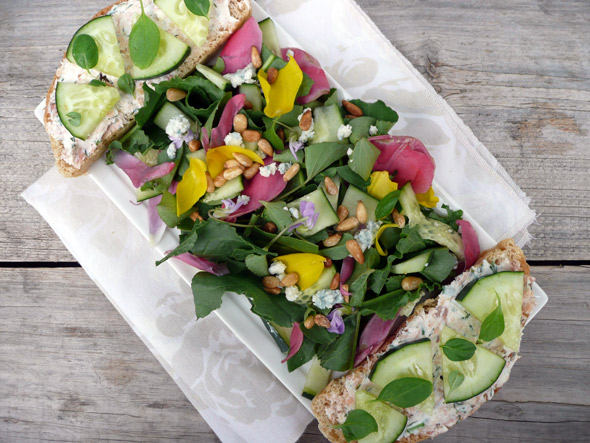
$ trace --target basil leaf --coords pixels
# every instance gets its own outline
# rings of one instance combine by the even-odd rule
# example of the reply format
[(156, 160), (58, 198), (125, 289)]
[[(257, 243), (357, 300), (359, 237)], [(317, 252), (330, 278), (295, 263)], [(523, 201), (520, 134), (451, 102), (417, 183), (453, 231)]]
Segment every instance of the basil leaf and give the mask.
[(209, 12), (210, 6), (210, 0), (184, 0), (187, 9), (195, 15), (200, 16), (207, 17)]
[(367, 139), (363, 138), (356, 143), (351, 157), (348, 162), (350, 169), (360, 176), (363, 180), (368, 180), (370, 176), (376, 161), (381, 154), (381, 151), (377, 148), (369, 141)]
[(87, 83), (91, 86), (98, 87), (103, 87), (108, 85), (104, 82), (96, 79), (94, 79)]
[(503, 312), (502, 311), (500, 298), (497, 297), (498, 301), (498, 305), (484, 320), (481, 327), (479, 336), (479, 340), (486, 342), (490, 341), (503, 334), (505, 328)]
[(98, 47), (94, 39), (90, 35), (84, 34), (80, 34), (74, 40), (72, 48), (72, 55), (76, 63), (83, 69), (91, 69), (97, 65), (99, 56), (98, 51)]
[(451, 392), (458, 388), (464, 381), (465, 377), (461, 372), (457, 370), (454, 370), (449, 374), (448, 381), (450, 392)]
[(379, 100), (373, 103), (368, 103), (358, 99), (354, 99), (349, 101), (359, 107), (360, 107), (363, 112), (363, 115), (373, 117), (378, 120), (382, 120), (394, 123), (398, 121), (398, 113), (388, 106), (381, 100)]
[(371, 414), (361, 409), (355, 409), (350, 411), (344, 423), (334, 427), (338, 429), (341, 429), (344, 436), (347, 441), (352, 441), (361, 439), (374, 432), (378, 432), (378, 426), (376, 421)]
[(158, 27), (150, 18), (146, 16), (141, 2), (142, 14), (134, 25), (129, 36), (129, 51), (132, 62), (140, 69), (145, 69), (149, 67), (157, 56), (160, 45), (160, 31)]
[(80, 125), (81, 121), (81, 115), (77, 112), (75, 112), (71, 111), (73, 112), (68, 112), (66, 115), (70, 124), (73, 126), (77, 127)]
[(122, 91), (129, 94), (134, 94), (135, 88), (135, 82), (131, 76), (131, 75), (127, 73), (123, 75), (118, 79), (117, 84), (118, 88)]
[(327, 142), (310, 145), (305, 148), (305, 163), (307, 174), (307, 181), (311, 180), (312, 178), (330, 165), (346, 155), (347, 150), (351, 147), (351, 145), (332, 142)]
[(393, 211), (399, 199), (401, 193), (400, 189), (389, 193), (384, 198), (380, 200), (376, 208), (375, 213), (375, 217), (378, 219), (382, 219), (390, 215)]
[(476, 346), (471, 342), (462, 338), (453, 338), (444, 343), (441, 347), (445, 355), (449, 360), (454, 361), (463, 361), (468, 360), (472, 358), (476, 350)]
[(433, 383), (424, 379), (412, 377), (404, 377), (392, 381), (388, 385), (383, 388), (378, 397), (377, 400), (389, 402), (401, 408), (408, 408), (417, 405), (429, 397), (433, 390)]

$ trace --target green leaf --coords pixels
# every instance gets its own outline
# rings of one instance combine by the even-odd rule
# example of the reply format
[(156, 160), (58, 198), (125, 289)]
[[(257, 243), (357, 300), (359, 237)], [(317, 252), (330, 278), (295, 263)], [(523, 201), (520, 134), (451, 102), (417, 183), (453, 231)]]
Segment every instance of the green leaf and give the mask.
[(352, 145), (332, 142), (326, 142), (317, 144), (310, 145), (305, 148), (305, 163), (307, 174), (307, 180), (310, 180), (333, 163), (345, 156), (347, 151)]
[(304, 151), (302, 150), (296, 152), (297, 158), (295, 158), (292, 153), (289, 149), (285, 149), (282, 151), (275, 151), (273, 156), (273, 160), (277, 162), (292, 162), (303, 163), (304, 159)]
[(379, 100), (373, 103), (368, 103), (358, 99), (354, 99), (349, 101), (359, 107), (360, 107), (363, 112), (363, 115), (373, 117), (378, 120), (382, 120), (394, 123), (398, 121), (398, 113), (388, 106), (381, 100)]
[(141, 3), (142, 13), (137, 21), (133, 26), (129, 38), (129, 52), (132, 62), (141, 69), (145, 69), (149, 67), (157, 56), (160, 45), (160, 31), (158, 27), (150, 18), (146, 16), (143, 7), (143, 3)]
[(186, 6), (189, 11), (198, 16), (207, 17), (209, 12), (210, 6), (210, 0), (183, 0)]
[(181, 214), (181, 216), (177, 216), (176, 205), (176, 196), (167, 191), (162, 194), (162, 199), (157, 208), (158, 213), (160, 217), (168, 227), (173, 227), (177, 226), (179, 222), (187, 216), (188, 216), (188, 212), (185, 214)]
[(465, 376), (461, 372), (457, 370), (452, 370), (448, 377), (448, 381), (450, 392), (454, 391), (456, 389), (464, 382)]
[(130, 74), (126, 73), (120, 77), (117, 82), (117, 85), (120, 90), (126, 93), (133, 95), (135, 91), (135, 82), (131, 76)]
[(287, 204), (283, 201), (271, 202), (267, 202), (262, 201), (260, 202), (264, 207), (263, 218), (274, 223), (275, 223), (279, 231), (281, 231), (285, 228), (293, 223), (293, 220), (289, 212), (283, 209)]
[(276, 120), (271, 119), (268, 117), (264, 116), (263, 120), (266, 129), (263, 133), (263, 137), (267, 139), (271, 144), (275, 150), (279, 150), (279, 151), (284, 149), (284, 143), (281, 139), (276, 132), (275, 128), (276, 124)]
[(449, 360), (454, 361), (463, 361), (468, 360), (472, 358), (476, 350), (476, 346), (471, 342), (462, 338), (453, 338), (444, 343), (441, 347), (445, 355)]
[(245, 262), (247, 269), (255, 275), (259, 277), (264, 277), (268, 275), (268, 265), (266, 256), (254, 254), (251, 254), (246, 257)]
[(372, 117), (366, 116), (360, 116), (362, 117), (354, 118), (347, 123), (352, 127), (352, 131), (351, 135), (349, 139), (351, 143), (356, 143), (363, 138), (368, 138), (370, 135), (369, 131), (371, 126), (375, 124), (376, 119)]
[(457, 264), (457, 260), (455, 255), (445, 248), (446, 249), (435, 249), (432, 254), (426, 268), (420, 273), (431, 280), (441, 283), (448, 277)]
[(488, 342), (500, 336), (504, 332), (505, 326), (503, 313), (502, 311), (500, 298), (497, 296), (498, 305), (484, 320), (481, 327), (479, 336), (479, 340), (486, 342)]
[(369, 180), (364, 180), (347, 165), (343, 165), (345, 166), (333, 167), (327, 169), (314, 180), (319, 183), (324, 179), (324, 176), (328, 176), (332, 178), (338, 176), (350, 184), (353, 185), (363, 191), (366, 191), (366, 189), (369, 184)]
[(298, 116), (303, 113), (303, 106), (295, 104), (293, 108), (290, 112), (286, 113), (277, 118), (277, 121), (287, 126), (293, 127), (298, 126), (299, 122)]
[(344, 319), (345, 329), (344, 333), (332, 341), (319, 347), (317, 351), (317, 355), (321, 362), (321, 366), (327, 369), (338, 371), (345, 371), (351, 369), (353, 363), (356, 350), (356, 344), (358, 336), (359, 319), (358, 315), (350, 315)]
[(375, 213), (375, 217), (378, 219), (382, 219), (390, 215), (393, 211), (399, 199), (401, 191), (399, 190), (395, 190), (386, 195), (383, 199), (380, 200), (376, 208)]
[(98, 87), (102, 87), (107, 86), (107, 83), (104, 82), (96, 79), (92, 79), (88, 84), (91, 86)]
[(365, 138), (363, 138), (356, 143), (351, 157), (348, 162), (349, 167), (364, 180), (368, 180), (371, 174), (375, 162), (381, 154), (381, 151)]
[(402, 230), (400, 234), (400, 239), (396, 245), (396, 252), (395, 254), (397, 258), (402, 258), (404, 254), (418, 251), (425, 248), (426, 244), (422, 238), (418, 233), (416, 229), (412, 228), (407, 224)]
[(81, 114), (77, 112), (67, 112), (66, 116), (68, 119), (69, 123), (73, 126), (77, 127), (80, 125), (81, 121)]
[(217, 58), (213, 67), (212, 65), (212, 69), (220, 74), (225, 70), (225, 64), (224, 60), (220, 57), (217, 57)]
[(90, 35), (84, 34), (80, 34), (74, 40), (72, 48), (72, 55), (76, 63), (83, 69), (91, 69), (97, 65), (99, 56), (98, 47), (95, 40)]
[(458, 231), (458, 226), (456, 221), (462, 219), (463, 213), (460, 209), (456, 211), (452, 210), (447, 204), (442, 204), (442, 208), (446, 214), (441, 214), (440, 210), (435, 211), (434, 209), (422, 208), (422, 209), (426, 214), (429, 218), (437, 220), (442, 222), (450, 226), (456, 231)]
[[(312, 79), (305, 73), (303, 71), (303, 77), (302, 82), (299, 89), (297, 93), (297, 97), (303, 97), (309, 94), (310, 91), (314, 83)], [(290, 125), (293, 126), (295, 125)]]
[(143, 107), (141, 107), (135, 116), (136, 123), (140, 128), (144, 126), (155, 112), (160, 109), (166, 100), (165, 95), (157, 92), (153, 89), (149, 87), (147, 82), (143, 83), (144, 98), (145, 102)]
[(361, 409), (355, 409), (350, 411), (344, 423), (334, 427), (338, 429), (341, 429), (344, 436), (347, 441), (359, 440), (370, 434), (378, 431), (378, 426), (376, 421), (371, 414)]
[(326, 344), (338, 338), (339, 334), (332, 333), (328, 332), (326, 328), (315, 325), (312, 328), (308, 329), (300, 323), (300, 327), (303, 333), (303, 335), (315, 343), (320, 344)]
[(291, 372), (297, 369), (312, 359), (315, 354), (315, 348), (316, 344), (312, 341), (305, 338), (300, 348), (297, 353), (290, 358), (287, 362), (287, 368), (289, 372)]
[(391, 320), (397, 315), (398, 311), (409, 303), (414, 301), (420, 298), (420, 290), (408, 292), (402, 289), (398, 289), (388, 293), (384, 294), (364, 302), (361, 306), (361, 315), (366, 316), (364, 315), (376, 314), (384, 320)]
[(404, 377), (392, 381), (388, 385), (383, 388), (378, 397), (377, 400), (389, 402), (401, 408), (408, 408), (417, 405), (429, 397), (433, 390), (433, 384), (429, 380), (413, 377)]
[(342, 260), (350, 255), (346, 246), (347, 241), (354, 237), (349, 233), (345, 233), (339, 243), (335, 246), (329, 248), (321, 249), (320, 254), (333, 260)]

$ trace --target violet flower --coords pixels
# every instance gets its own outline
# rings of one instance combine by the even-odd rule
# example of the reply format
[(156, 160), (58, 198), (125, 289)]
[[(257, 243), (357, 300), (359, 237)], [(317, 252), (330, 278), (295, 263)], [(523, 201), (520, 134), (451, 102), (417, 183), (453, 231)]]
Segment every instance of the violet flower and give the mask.
[(327, 331), (332, 333), (343, 334), (345, 329), (344, 320), (343, 322), (341, 311), (338, 309), (334, 309), (327, 317), (331, 324)]
[(193, 133), (191, 129), (189, 129), (186, 134), (182, 137), (177, 137), (179, 138), (169, 136), (169, 138), (176, 148), (176, 149), (180, 149), (182, 146), (183, 142), (188, 144), (191, 141), (196, 138), (194, 133)]
[(289, 229), (290, 232), (300, 226), (305, 225), (309, 230), (315, 226), (320, 213), (315, 211), (315, 206), (313, 202), (305, 201), (305, 200), (300, 202), (300, 217), (306, 219), (292, 226)]
[(289, 148), (296, 161), (299, 161), (296, 153), (300, 150), (304, 148), (304, 144), (302, 142), (296, 141), (289, 141)]
[(247, 205), (250, 200), (250, 197), (246, 195), (241, 195), (237, 197), (235, 202), (230, 199), (222, 199), (223, 207), (222, 209), (225, 214), (231, 214), (235, 212), (240, 208), (245, 205)]

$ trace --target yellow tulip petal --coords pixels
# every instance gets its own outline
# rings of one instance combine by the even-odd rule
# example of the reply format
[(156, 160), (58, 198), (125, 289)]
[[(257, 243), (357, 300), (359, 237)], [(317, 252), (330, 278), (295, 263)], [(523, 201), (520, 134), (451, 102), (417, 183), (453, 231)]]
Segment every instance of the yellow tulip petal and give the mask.
[(222, 146), (207, 150), (206, 159), (208, 170), (212, 178), (214, 178), (223, 171), (225, 162), (233, 158), (232, 153), (240, 153), (247, 156), (253, 161), (264, 165), (262, 158), (252, 151), (248, 149), (235, 146)]
[(383, 224), (379, 229), (376, 235), (375, 241), (375, 245), (378, 253), (382, 256), (386, 256), (388, 253), (388, 251), (384, 251), (381, 246), (379, 242), (379, 240), (382, 234), (385, 230), (386, 229), (392, 227), (400, 227), (396, 224)]
[(380, 200), (384, 198), (388, 194), (398, 189), (398, 184), (390, 180), (389, 173), (386, 171), (376, 171), (371, 174), (370, 179), (370, 184), (367, 189), (367, 193), (372, 196)]
[(290, 56), (290, 59), (286, 66), (278, 71), (278, 75), (275, 81), (271, 85), (267, 80), (267, 73), (262, 70), (259, 71), (258, 76), (266, 101), (266, 105), (264, 112), (269, 118), (276, 118), (289, 112), (293, 109), (295, 100), (299, 89), (303, 80), (303, 74), (294, 57)]
[(298, 274), (299, 279), (297, 284), (302, 291), (313, 285), (318, 280), (324, 269), (324, 262), (326, 258), (317, 254), (305, 253), (296, 253), (277, 257), (272, 261), (276, 260), (280, 261), (286, 265), (286, 273), (290, 273), (294, 272)]
[(433, 188), (431, 186), (426, 193), (419, 194), (415, 194), (419, 204), (425, 207), (430, 208), (434, 208), (439, 201), (439, 198), (435, 196)]
[(194, 204), (205, 194), (207, 188), (206, 169), (206, 165), (201, 159), (190, 159), (189, 165), (177, 187), (176, 195), (177, 209), (177, 217), (191, 209)]

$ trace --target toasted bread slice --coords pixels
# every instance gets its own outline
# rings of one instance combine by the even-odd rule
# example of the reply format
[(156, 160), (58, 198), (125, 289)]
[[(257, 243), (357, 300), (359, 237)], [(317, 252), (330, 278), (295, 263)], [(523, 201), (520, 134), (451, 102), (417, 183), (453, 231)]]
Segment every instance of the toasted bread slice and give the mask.
[[(324, 390), (312, 400), (312, 410), (318, 421), (320, 430), (329, 441), (341, 443), (346, 442), (342, 431), (333, 427), (344, 422), (349, 412), (355, 408), (355, 392), (369, 382), (368, 377), (379, 357), (392, 347), (428, 336), (437, 344), (442, 327), (450, 321), (452, 327), (465, 322), (462, 312), (449, 306), (458, 292), (481, 273), (485, 275), (490, 263), (495, 263), (499, 270), (524, 271), (525, 279), (521, 325), (525, 324), (534, 307), (534, 297), (532, 291), (532, 279), (522, 250), (516, 246), (513, 240), (509, 239), (501, 242), (495, 247), (482, 253), (476, 265), (456, 278), (450, 286), (452, 290), (443, 292), (435, 299), (430, 299), (415, 308), (414, 313), (408, 318), (395, 335), (382, 345), (378, 352), (368, 357), (362, 365), (340, 378), (329, 383)], [(435, 405), (432, 414), (423, 427), (412, 433), (404, 432), (398, 441), (406, 443), (422, 441), (445, 432), (458, 421), (472, 414), (486, 401), (490, 399), (508, 379), (511, 368), (518, 358), (516, 354), (503, 346), (498, 339), (489, 344), (490, 349), (505, 359), (506, 364), (500, 376), (490, 388), (478, 395), (462, 402), (460, 407), (456, 408), (454, 403), (444, 403), (441, 377), (435, 377), (434, 384)], [(412, 416), (425, 415), (417, 406), (403, 410), (408, 417), (408, 426), (411, 422)], [(441, 358), (440, 353), (434, 355), (434, 364), (440, 366)], [(420, 332), (425, 326), (426, 332)]]
[[(85, 141), (73, 137), (61, 122), (57, 110), (55, 96), (56, 84), (61, 81), (87, 83), (96, 77), (71, 62), (64, 56), (47, 94), (44, 120), (46, 131), (49, 136), (57, 167), (61, 174), (67, 177), (81, 176), (104, 153), (111, 142), (119, 138), (133, 126), (135, 110), (143, 105), (142, 82), (136, 82), (136, 97), (124, 96)], [(143, 0), (145, 11), (162, 29), (172, 33), (191, 47), (191, 53), (177, 69), (163, 77), (147, 80), (150, 84), (169, 79), (175, 76), (185, 77), (194, 71), (197, 64), (202, 63), (219, 50), (225, 42), (251, 15), (251, 7), (250, 0), (213, 0), (210, 17), (208, 38), (204, 44), (197, 47), (154, 4), (152, 0)], [(109, 14), (113, 16), (123, 57), (128, 68), (130, 61), (128, 50), (127, 37), (133, 24), (132, 20), (140, 10), (140, 0), (121, 0), (99, 11), (94, 18)], [(116, 86), (116, 78), (101, 74), (101, 80)]]

